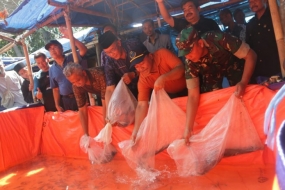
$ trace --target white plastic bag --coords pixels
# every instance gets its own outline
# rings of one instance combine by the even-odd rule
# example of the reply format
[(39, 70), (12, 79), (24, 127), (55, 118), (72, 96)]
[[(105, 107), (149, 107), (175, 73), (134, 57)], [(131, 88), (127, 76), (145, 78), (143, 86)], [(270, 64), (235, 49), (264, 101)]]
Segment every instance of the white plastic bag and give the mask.
[(153, 92), (151, 97), (150, 104), (147, 116), (143, 121), (140, 127), (137, 135), (136, 142), (133, 146), (132, 140), (127, 140), (119, 143), (119, 146), (130, 167), (134, 169), (141, 168), (146, 169), (150, 169), (154, 168), (155, 162), (154, 155), (167, 147), (173, 140), (178, 139), (182, 137), (185, 125), (186, 117), (185, 113), (170, 99), (166, 92), (163, 89), (156, 92)]
[(107, 144), (103, 142), (98, 142), (94, 139), (86, 135), (83, 135), (80, 140), (80, 146), (83, 152), (87, 153), (88, 155), (89, 160), (93, 163), (98, 164), (106, 163), (112, 160), (115, 154), (116, 154), (116, 150), (114, 146), (111, 144)]
[(110, 99), (108, 106), (108, 115), (107, 113), (108, 122), (105, 126), (94, 139), (89, 138), (89, 148), (83, 148), (86, 144), (86, 137), (81, 137), (83, 138), (80, 143), (83, 151), (88, 153), (89, 159), (93, 162), (100, 164), (101, 163), (105, 163), (111, 161), (113, 157), (116, 153), (115, 147), (111, 144), (112, 140), (112, 125), (116, 124), (121, 127), (126, 127), (134, 122), (135, 112), (137, 102), (133, 95), (125, 84), (122, 79), (121, 79), (114, 91)]
[(200, 133), (190, 137), (190, 146), (186, 146), (184, 139), (176, 140), (170, 144), (167, 150), (171, 158), (175, 160), (178, 172), (180, 176), (203, 175), (215, 166), (225, 154), (228, 155), (233, 155), (262, 149), (263, 146), (252, 121), (246, 109), (241, 100), (232, 95), (226, 104), (210, 121)]
[(125, 127), (133, 123), (134, 122), (135, 114), (135, 110), (137, 105), (137, 101), (122, 79), (121, 79), (117, 86), (116, 87), (110, 99), (109, 104), (107, 110), (108, 108), (107, 118), (110, 124), (116, 124), (121, 127)]

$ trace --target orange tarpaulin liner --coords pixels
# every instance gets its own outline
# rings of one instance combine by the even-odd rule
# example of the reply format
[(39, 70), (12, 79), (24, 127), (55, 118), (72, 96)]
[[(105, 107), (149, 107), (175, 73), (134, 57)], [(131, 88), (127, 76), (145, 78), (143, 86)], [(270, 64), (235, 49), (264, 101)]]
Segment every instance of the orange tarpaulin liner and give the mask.
[[(68, 111), (61, 114), (55, 114), (51, 112), (45, 114), (44, 125), (42, 136), (41, 153), (45, 155), (64, 156), (78, 158), (87, 158), (87, 155), (82, 152), (79, 146), (79, 142), (80, 138), (83, 134), (78, 115), (76, 112)], [(263, 86), (254, 85), (247, 88), (246, 93), (243, 99), (253, 122), (257, 130), (259, 136), (263, 143), (265, 142), (265, 136), (263, 130), (264, 113), (271, 99), (276, 93)], [(209, 121), (225, 104), (236, 88), (232, 87), (208, 93), (206, 93), (201, 95), (200, 104), (195, 122), (197, 124), (194, 129), (195, 133), (200, 131)], [(95, 137), (104, 126), (101, 107), (89, 107), (89, 133), (91, 137)], [(130, 139), (131, 134), (133, 127), (133, 125), (124, 128), (118, 127), (113, 127), (112, 139), (112, 143), (119, 152), (118, 143), (119, 142)], [(172, 99), (182, 110), (186, 111), (186, 105), (187, 97)], [(281, 124), (285, 106), (279, 105), (280, 109), (277, 114), (277, 125)], [(164, 152), (160, 155), (166, 155), (168, 156), (166, 152)]]
[(21, 109), (13, 111), (5, 112), (0, 112), (0, 171), (4, 170), (10, 167), (22, 162), (30, 159), (36, 156), (40, 153), (40, 147), (42, 128), (43, 118), (44, 112), (44, 108), (42, 105), (41, 107)]
[[(33, 130), (43, 129), (41, 143), (38, 143), (42, 156), (37, 157), (32, 160), (0, 173), (0, 188), (9, 189), (19, 188), (28, 189), (180, 189), (261, 189), (272, 189), (275, 170), (274, 166), (275, 162), (273, 153), (267, 149), (246, 154), (223, 158), (219, 164), (208, 173), (202, 176), (182, 178), (178, 177), (174, 163), (165, 150), (156, 156), (156, 169), (162, 171), (161, 175), (157, 177), (154, 183), (143, 183), (142, 179), (137, 179), (135, 173), (127, 164), (120, 152), (116, 155), (112, 161), (106, 164), (98, 165), (91, 165), (86, 154), (82, 152), (79, 146), (79, 140), (83, 133), (77, 113), (69, 111), (61, 114), (55, 114), (51, 112), (44, 114), (43, 124), (37, 121), (36, 116), (42, 114), (38, 108), (32, 108), (30, 113), (24, 113), (32, 117), (25, 122), (30, 122)], [(263, 127), (264, 115), (266, 108), (275, 92), (270, 90), (265, 87), (255, 85), (247, 87), (246, 94), (243, 99), (261, 140), (264, 144), (266, 136), (263, 133)], [(197, 126), (194, 130), (198, 133), (209, 121), (224, 105), (234, 91), (234, 87), (203, 94), (201, 97), (200, 104), (196, 120)], [(24, 136), (18, 131), (16, 131), (3, 141), (1, 136), (1, 148), (10, 143), (18, 145), (14, 155), (16, 157), (8, 167), (32, 158), (32, 152), (25, 148), (25, 142), (19, 141)], [(104, 126), (101, 107), (89, 107), (89, 129), (91, 137), (95, 137)], [(112, 143), (116, 148), (119, 151), (118, 142), (130, 139), (133, 125), (122, 128), (113, 126)], [(1, 135), (3, 122), (7, 129), (17, 124), (23, 110), (16, 110), (20, 112), (15, 113), (17, 119), (12, 122), (0, 115), (1, 127)], [(284, 100), (278, 108), (277, 117), (277, 126), (279, 126), (284, 118), (285, 101)], [(172, 100), (185, 111), (186, 105), (187, 97)], [(0, 163), (11, 158), (2, 153)], [(26, 147), (32, 147), (31, 144)]]

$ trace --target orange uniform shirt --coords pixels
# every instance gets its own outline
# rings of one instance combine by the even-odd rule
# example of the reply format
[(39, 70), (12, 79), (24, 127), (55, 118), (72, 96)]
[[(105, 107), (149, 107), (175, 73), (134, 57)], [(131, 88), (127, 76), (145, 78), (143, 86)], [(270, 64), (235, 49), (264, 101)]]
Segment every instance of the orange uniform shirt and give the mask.
[[(182, 62), (175, 54), (174, 54), (170, 51), (166, 49), (160, 49), (153, 53), (154, 60), (153, 58), (153, 65), (150, 74), (146, 77), (145, 77), (141, 75), (139, 76), (138, 87), (138, 101), (149, 101), (150, 96), (151, 92), (154, 87), (154, 84), (157, 79), (158, 78), (162, 75), (169, 72), (177, 66), (183, 63)], [(176, 93), (181, 91), (185, 89), (186, 87), (186, 81), (184, 75), (180, 78), (175, 80), (165, 82), (165, 86), (164, 88), (166, 92), (171, 93)]]

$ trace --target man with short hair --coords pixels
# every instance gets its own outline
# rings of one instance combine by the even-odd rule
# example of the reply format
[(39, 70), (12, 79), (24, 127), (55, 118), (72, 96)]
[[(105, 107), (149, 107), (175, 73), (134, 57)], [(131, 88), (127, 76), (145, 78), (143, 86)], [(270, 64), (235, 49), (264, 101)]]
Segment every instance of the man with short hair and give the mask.
[[(35, 97), (39, 100), (43, 100), (44, 108), (45, 106), (45, 111), (57, 111), (56, 106), (55, 108), (55, 103), (53, 95), (53, 92), (50, 86), (50, 82), (49, 71), (50, 67), (49, 64), (49, 60), (44, 53), (40, 52), (34, 55), (34, 59), (36, 63), (40, 70), (34, 75), (34, 93)], [(61, 102), (60, 105), (62, 104)]]
[(244, 25), (246, 24), (245, 15), (242, 9), (238, 8), (236, 9), (235, 10), (233, 14), (233, 18), (234, 17), (236, 23), (240, 25)]
[[(56, 40), (51, 40), (50, 42), (45, 45), (45, 49), (48, 50), (52, 58), (54, 59), (53, 64), (49, 69), (50, 83), (53, 93), (55, 104), (57, 111), (61, 112), (65, 110), (78, 110), (78, 109), (72, 88), (72, 84), (67, 80), (63, 73), (64, 66), (65, 68), (69, 62), (74, 62), (72, 53), (66, 56), (65, 56), (63, 52), (63, 47), (61, 43)], [(78, 51), (79, 64), (82, 64), (87, 63), (81, 58), (86, 54), (87, 50), (87, 49), (85, 45), (76, 39), (74, 37), (75, 45), (78, 48), (79, 52)], [(64, 38), (69, 38), (67, 31), (68, 30), (64, 28), (60, 28), (61, 34), (62, 32)], [(61, 107), (60, 102), (60, 98), (62, 95), (63, 106), (64, 108)], [(85, 67), (87, 67), (86, 64)]]
[(28, 103), (34, 103), (32, 92), (33, 87), (31, 86), (28, 74), (28, 70), (26, 66), (22, 63), (18, 63), (18, 64), (14, 66), (14, 71), (20, 76), (24, 79), (24, 80), (21, 86), (21, 90), (23, 94), (24, 100)]
[(139, 46), (132, 50), (129, 54), (131, 63), (130, 68), (135, 67), (140, 74), (138, 84), (138, 104), (136, 108), (135, 121), (133, 133), (131, 138), (135, 143), (136, 136), (140, 126), (143, 120), (147, 114), (149, 105), (148, 104), (152, 90), (158, 90), (164, 88), (165, 90), (172, 98), (180, 96), (186, 96), (186, 86), (184, 74), (184, 67), (181, 60), (174, 54), (168, 50), (164, 48), (160, 49), (153, 53), (149, 53), (144, 46)]
[(223, 31), (225, 32), (235, 36), (240, 39), (244, 41), (245, 41), (245, 28), (244, 28), (240, 26), (235, 22), (234, 22), (231, 11), (228, 9), (224, 9), (220, 11), (219, 15), (221, 23), (225, 26), (223, 27), (228, 27)]
[[(246, 86), (249, 81), (254, 69), (256, 58), (255, 52), (250, 48), (248, 44), (233, 36), (219, 31), (206, 32), (200, 38), (197, 31), (192, 27), (188, 27), (182, 31), (177, 39), (176, 44), (179, 50), (179, 55), (186, 57), (185, 70), (186, 83), (188, 90), (188, 96), (186, 118), (186, 126), (184, 134), (185, 142), (188, 146), (190, 137), (192, 134), (193, 126), (199, 103), (200, 93), (208, 92), (222, 88), (222, 80), (225, 75), (227, 77), (231, 86), (236, 85), (236, 96), (240, 98), (244, 95)], [(243, 63), (241, 59), (245, 60), (244, 65)]]
[(270, 77), (281, 73), (281, 69), (277, 45), (271, 16), (269, 8), (267, 5), (268, 1), (266, 0), (249, 0), (249, 4), (251, 11), (255, 12), (255, 16), (248, 22), (246, 32), (246, 41), (250, 46), (257, 54), (257, 61), (255, 69), (251, 79), (251, 83), (259, 83), (264, 82), (257, 77)]
[(122, 41), (115, 36), (111, 31), (107, 31), (99, 37), (99, 42), (104, 52), (108, 56), (104, 65), (104, 70), (106, 78), (106, 94), (105, 96), (107, 108), (111, 96), (116, 86), (122, 77), (124, 82), (129, 88), (135, 97), (137, 97), (137, 83), (138, 79), (137, 74), (134, 68), (130, 69), (130, 60), (128, 56), (128, 53), (137, 46), (142, 44), (138, 41), (135, 43), (126, 41)]
[(200, 10), (198, 0), (182, 0), (181, 3), (181, 7), (184, 14), (185, 19), (175, 18), (170, 15), (164, 4), (164, 0), (155, 0), (158, 4), (159, 9), (162, 16), (165, 21), (166, 22), (177, 31), (179, 32), (185, 28), (190, 24), (197, 30), (199, 34), (203, 34), (205, 32), (215, 30), (220, 30), (219, 26), (218, 25), (214, 20), (210, 19), (204, 17), (199, 14)]
[[(4, 64), (1, 58), (0, 59), (0, 89), (1, 105), (2, 105), (6, 108), (19, 107), (23, 106), (27, 104), (24, 99), (23, 96), (21, 89), (21, 85), (23, 81), (23, 79), (14, 71), (10, 71), (6, 72), (4, 68)], [(4, 98), (8, 91), (9, 91), (13, 94), (14, 98), (14, 103), (8, 107), (3, 105)]]
[(72, 84), (73, 91), (74, 93), (79, 110), (79, 113), (81, 124), (83, 128), (84, 133), (88, 136), (89, 136), (88, 127), (88, 113), (87, 104), (88, 100), (87, 93), (97, 94), (97, 97), (101, 97), (103, 108), (103, 119), (107, 118), (106, 117), (106, 110), (105, 97), (106, 85), (104, 72), (102, 67), (96, 68), (84, 69), (81, 65), (74, 63), (70, 63), (64, 68), (63, 72), (66, 77)]
[(170, 36), (165, 34), (159, 34), (155, 32), (155, 26), (153, 20), (149, 19), (145, 20), (144, 20), (142, 24), (143, 31), (147, 36), (147, 38), (143, 43), (147, 49), (150, 53), (154, 53), (157, 50), (163, 48), (169, 49), (170, 51), (174, 51), (172, 45), (170, 38)]

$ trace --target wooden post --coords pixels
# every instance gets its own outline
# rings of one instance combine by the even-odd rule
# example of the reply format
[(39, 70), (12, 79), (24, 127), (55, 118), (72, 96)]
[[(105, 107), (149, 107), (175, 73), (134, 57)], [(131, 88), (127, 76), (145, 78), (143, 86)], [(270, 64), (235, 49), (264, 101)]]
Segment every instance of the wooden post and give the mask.
[(69, 15), (70, 11), (69, 10), (69, 6), (67, 6), (67, 7), (64, 11), (64, 16), (66, 23), (66, 25), (68, 32), (70, 43), (70, 44), (72, 51), (73, 58), (75, 63), (79, 63), (79, 60), (76, 52), (75, 41), (73, 35), (72, 27), (71, 25), (71, 21)]
[[(29, 56), (28, 50), (25, 41), (24, 43), (24, 39), (21, 40), (22, 45), (26, 60), (26, 64), (28, 69), (28, 73), (30, 84), (33, 88), (34, 87), (34, 83), (32, 73), (33, 73), (31, 67)], [(34, 93), (32, 88), (32, 94), (34, 102), (35, 102), (35, 98)]]
[(285, 65), (282, 64), (285, 64), (285, 45), (284, 38), (281, 21), (277, 4), (276, 0), (268, 0), (270, 10), (273, 24), (276, 41), (278, 49), (279, 59), (280, 59), (281, 71), (283, 77), (285, 77)]

